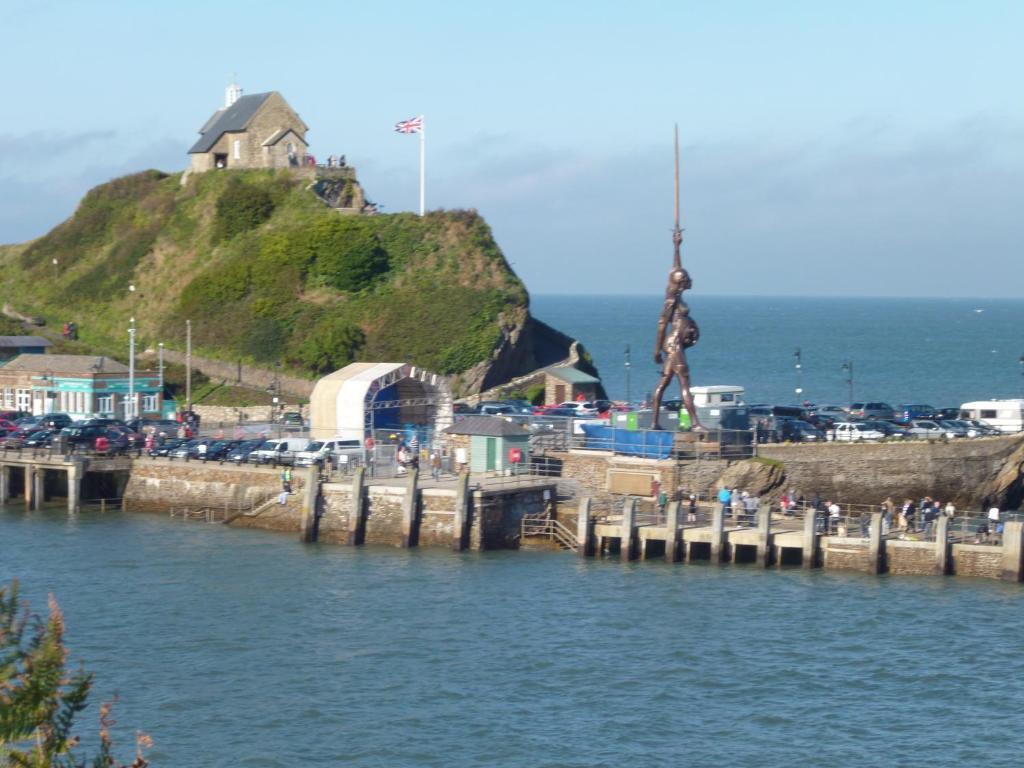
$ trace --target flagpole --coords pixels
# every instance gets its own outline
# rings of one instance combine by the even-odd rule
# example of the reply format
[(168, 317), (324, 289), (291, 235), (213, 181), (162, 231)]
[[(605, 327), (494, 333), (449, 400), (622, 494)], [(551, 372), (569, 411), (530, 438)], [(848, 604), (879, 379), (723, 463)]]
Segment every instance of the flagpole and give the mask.
[(421, 115), (420, 140), (420, 206), (419, 215), (422, 217), (425, 213), (425, 119)]

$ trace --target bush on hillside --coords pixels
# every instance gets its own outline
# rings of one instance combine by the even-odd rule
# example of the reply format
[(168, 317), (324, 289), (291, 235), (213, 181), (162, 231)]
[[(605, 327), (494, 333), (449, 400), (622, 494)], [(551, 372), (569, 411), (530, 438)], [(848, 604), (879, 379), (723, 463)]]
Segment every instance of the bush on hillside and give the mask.
[(317, 374), (322, 375), (335, 371), (354, 361), (364, 346), (366, 339), (362, 329), (343, 318), (333, 317), (321, 322), (307, 338), (296, 349), (294, 362)]
[(214, 242), (229, 240), (239, 234), (257, 228), (271, 217), (276, 206), (270, 193), (264, 188), (243, 182), (239, 176), (232, 176), (217, 201), (213, 238)]

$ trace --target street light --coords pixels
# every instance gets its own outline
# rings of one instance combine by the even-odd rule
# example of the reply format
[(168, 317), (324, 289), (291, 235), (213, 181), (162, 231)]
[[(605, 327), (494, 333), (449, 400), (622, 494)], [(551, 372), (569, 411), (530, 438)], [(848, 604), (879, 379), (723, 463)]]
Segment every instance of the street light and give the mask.
[(842, 363), (841, 370), (847, 374), (846, 382), (848, 386), (849, 394), (849, 403), (852, 407), (853, 402), (854, 382), (854, 364), (852, 360), (849, 360)]
[[(135, 345), (136, 337), (135, 318), (131, 316), (129, 331), (129, 380), (128, 403), (126, 410), (126, 420), (132, 420), (135, 416)], [(134, 291), (134, 286), (130, 286), (130, 290)]]
[(161, 394), (161, 398), (164, 388), (164, 342), (158, 342), (158, 356), (159, 378), (159, 385)]
[[(625, 387), (626, 391), (626, 399), (627, 405), (631, 400), (630, 374), (631, 372), (630, 345), (625, 345), (625, 361), (624, 365), (625, 369), (626, 385)], [(1022, 362), (1024, 362), (1024, 356), (1022, 356)]]
[(802, 383), (802, 361), (801, 350), (798, 346), (794, 353), (795, 362), (796, 384), (795, 392), (797, 399), (797, 404), (800, 404), (803, 392)]

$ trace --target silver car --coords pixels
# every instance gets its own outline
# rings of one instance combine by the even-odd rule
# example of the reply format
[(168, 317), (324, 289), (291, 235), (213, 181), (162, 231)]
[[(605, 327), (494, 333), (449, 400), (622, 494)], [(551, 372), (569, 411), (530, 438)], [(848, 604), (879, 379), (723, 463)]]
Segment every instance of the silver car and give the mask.
[(932, 439), (942, 438), (946, 436), (946, 430), (934, 421), (928, 420), (912, 420), (906, 430), (913, 438)]

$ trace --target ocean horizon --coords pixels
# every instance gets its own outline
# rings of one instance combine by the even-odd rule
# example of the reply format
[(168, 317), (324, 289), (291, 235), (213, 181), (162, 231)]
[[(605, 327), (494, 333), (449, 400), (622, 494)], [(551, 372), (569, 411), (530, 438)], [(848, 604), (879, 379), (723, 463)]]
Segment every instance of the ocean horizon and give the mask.
[[(747, 388), (747, 402), (793, 403), (805, 401), (846, 405), (852, 400), (882, 400), (892, 404), (921, 403), (950, 408), (972, 400), (1024, 397), (1024, 342), (1019, 333), (1024, 324), (1023, 299), (741, 296), (687, 294), (686, 298), (702, 335), (697, 345), (688, 352), (692, 385), (737, 384)], [(530, 308), (535, 317), (581, 341), (596, 363), (609, 396), (615, 399), (646, 399), (658, 379), (659, 369), (653, 362), (654, 343), (662, 294), (643, 295), (533, 294)], [(852, 395), (844, 363), (853, 363)], [(630, 372), (627, 388), (626, 347), (630, 350)], [(801, 368), (796, 370), (798, 348)]]

